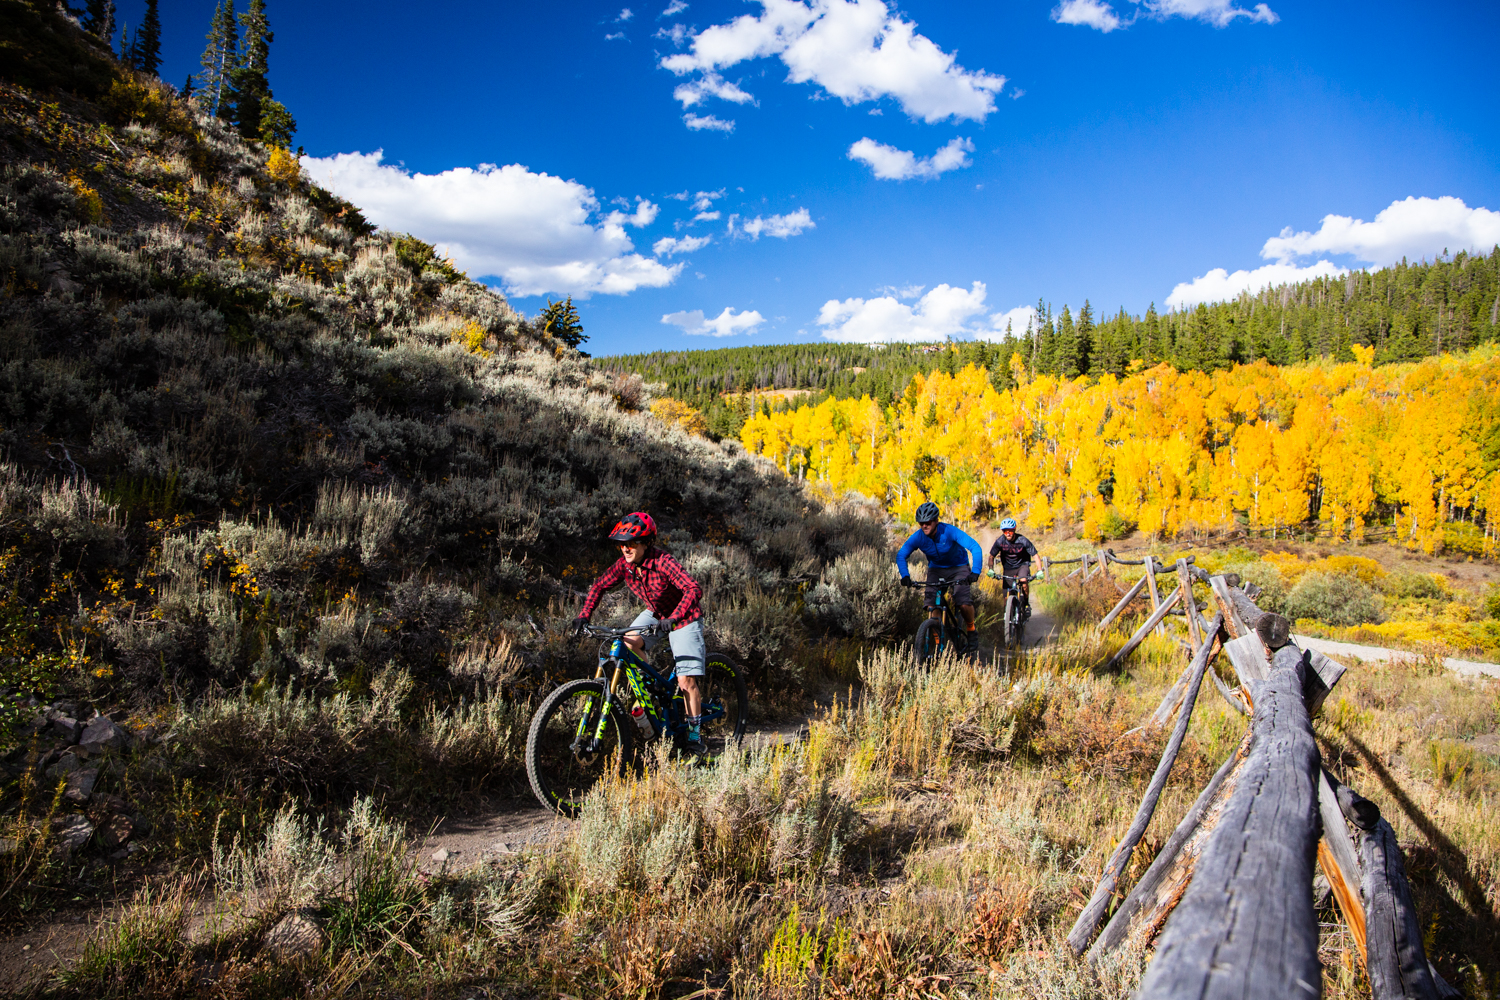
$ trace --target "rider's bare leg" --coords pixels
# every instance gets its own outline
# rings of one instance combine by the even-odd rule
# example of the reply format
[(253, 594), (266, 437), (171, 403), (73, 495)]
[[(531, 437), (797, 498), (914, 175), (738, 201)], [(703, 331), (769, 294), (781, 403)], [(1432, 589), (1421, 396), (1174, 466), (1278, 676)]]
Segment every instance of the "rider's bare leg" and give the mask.
[(678, 675), (677, 679), (679, 688), (683, 691), (686, 715), (691, 718), (696, 718), (702, 716), (702, 695), (698, 677)]
[(973, 605), (961, 605), (959, 608), (964, 620), (966, 628), (973, 630), (975, 623), (975, 609)]
[(645, 660), (646, 656), (644, 644), (644, 636), (637, 634), (630, 634), (622, 637), (623, 641), (632, 652), (640, 659)]

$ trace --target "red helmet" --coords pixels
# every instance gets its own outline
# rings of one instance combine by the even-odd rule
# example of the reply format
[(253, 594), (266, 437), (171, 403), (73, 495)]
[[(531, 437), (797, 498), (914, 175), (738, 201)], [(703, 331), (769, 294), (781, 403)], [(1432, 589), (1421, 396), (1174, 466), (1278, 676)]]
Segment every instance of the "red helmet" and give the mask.
[(611, 541), (622, 542), (633, 541), (639, 539), (650, 539), (656, 537), (657, 531), (654, 521), (647, 513), (638, 511), (628, 514), (616, 524), (608, 537)]

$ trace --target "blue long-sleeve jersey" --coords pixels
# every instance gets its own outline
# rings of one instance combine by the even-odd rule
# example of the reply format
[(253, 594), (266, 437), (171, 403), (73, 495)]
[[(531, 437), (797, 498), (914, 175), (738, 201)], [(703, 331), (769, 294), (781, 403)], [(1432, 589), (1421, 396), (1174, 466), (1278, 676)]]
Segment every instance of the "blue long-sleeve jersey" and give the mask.
[(981, 576), (983, 567), (983, 551), (978, 542), (956, 527), (945, 523), (940, 523), (930, 538), (919, 528), (901, 547), (894, 558), (902, 579), (909, 577), (907, 561), (913, 550), (920, 549), (927, 558), (929, 565), (938, 569), (964, 566), (966, 553), (973, 572)]

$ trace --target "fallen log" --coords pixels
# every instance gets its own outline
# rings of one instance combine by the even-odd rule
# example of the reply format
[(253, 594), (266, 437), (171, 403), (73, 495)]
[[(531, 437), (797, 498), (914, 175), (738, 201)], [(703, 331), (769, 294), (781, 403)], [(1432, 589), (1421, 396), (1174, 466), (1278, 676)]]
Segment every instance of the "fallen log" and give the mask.
[(1361, 845), (1364, 878), (1362, 887), (1367, 919), (1366, 965), (1373, 1000), (1447, 1000), (1461, 996), (1432, 968), (1425, 955), (1421, 930), (1405, 873), (1402, 855), (1390, 824), (1382, 816), (1363, 834)]
[[(1066, 939), (1076, 955), (1082, 955), (1091, 940), (1118, 883), (1119, 878), (1149, 824), (1185, 737), (1203, 677), (1216, 644), (1204, 643), (1197, 653), (1174, 729), (1151, 780), (1131, 826), (1107, 863), (1096, 889)], [(1221, 615), (1216, 617), (1213, 628), (1216, 635), (1223, 621)]]
[(1137, 994), (1138, 1000), (1167, 1000), (1171, 998), (1282, 998), (1321, 995), (1321, 967), (1317, 958), (1318, 929), (1310, 890), (1319, 822), (1317, 803), (1318, 753), (1302, 694), (1306, 660), (1294, 646), (1277, 650), (1269, 676), (1256, 694), (1251, 749), (1233, 792), (1193, 871), (1191, 881), (1160, 936), (1156, 953)]

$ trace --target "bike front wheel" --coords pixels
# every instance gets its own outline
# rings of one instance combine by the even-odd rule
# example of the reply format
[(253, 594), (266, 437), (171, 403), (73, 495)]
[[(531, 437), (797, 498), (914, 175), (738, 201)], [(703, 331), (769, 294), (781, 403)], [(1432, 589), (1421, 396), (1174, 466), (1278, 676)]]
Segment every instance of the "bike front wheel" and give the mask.
[(743, 739), (748, 719), (748, 692), (742, 669), (723, 653), (711, 653), (707, 656), (705, 677), (700, 681), (705, 716), (712, 715), (721, 708), (723, 713), (712, 719), (706, 719), (702, 727), (702, 737), (710, 754), (716, 755)]
[(913, 641), (913, 651), (917, 663), (924, 666), (929, 665), (941, 652), (945, 644), (945, 634), (941, 621), (929, 618), (921, 623)]
[(600, 733), (600, 723), (605, 701), (605, 681), (583, 678), (566, 683), (549, 694), (533, 717), (526, 741), (525, 758), (526, 770), (534, 794), (545, 805), (568, 817), (576, 817), (588, 791), (612, 768), (623, 774), (632, 754), (632, 722), (618, 705), (612, 705)]
[(1020, 644), (1020, 630), (1021, 632), (1019, 600), (1012, 595), (1007, 597), (1004, 616), (1004, 645), (1007, 650), (1016, 650)]

